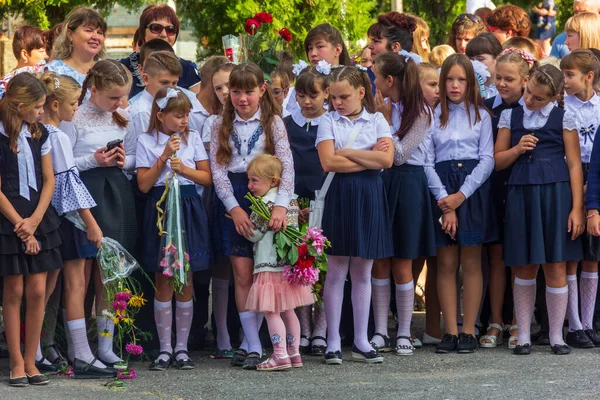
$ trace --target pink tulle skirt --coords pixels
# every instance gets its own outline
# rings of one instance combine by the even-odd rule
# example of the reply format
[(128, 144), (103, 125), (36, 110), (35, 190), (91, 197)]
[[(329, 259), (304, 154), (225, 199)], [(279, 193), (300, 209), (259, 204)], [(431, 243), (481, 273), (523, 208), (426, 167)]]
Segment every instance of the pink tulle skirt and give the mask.
[(290, 283), (285, 279), (282, 272), (262, 272), (254, 275), (253, 281), (246, 304), (246, 309), (261, 312), (281, 312), (294, 309), (298, 307), (313, 304), (316, 300), (311, 287), (307, 286)]

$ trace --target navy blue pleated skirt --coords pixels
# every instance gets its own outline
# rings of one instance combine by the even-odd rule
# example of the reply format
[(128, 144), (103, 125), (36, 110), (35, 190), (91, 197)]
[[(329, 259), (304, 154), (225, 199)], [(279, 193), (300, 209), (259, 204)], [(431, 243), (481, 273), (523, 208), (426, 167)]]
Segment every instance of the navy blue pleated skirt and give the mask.
[[(435, 223), (437, 247), (456, 245), (463, 246), (471, 246), (494, 242), (499, 239), (498, 225), (491, 201), (491, 184), (489, 178), (467, 199), (457, 208), (458, 226), (456, 241), (443, 232), (440, 223)], [(453, 194), (459, 191), (466, 178), (478, 164), (480, 160), (452, 160), (436, 163), (435, 169), (445, 187), (448, 194)], [(435, 202), (434, 217), (437, 222), (443, 214)]]
[(568, 219), (572, 206), (572, 195), (569, 181), (539, 185), (509, 185), (507, 197), (506, 222), (505, 227), (504, 247), (503, 251), (505, 265), (515, 267), (531, 264), (540, 264), (581, 260), (583, 256), (582, 245), (580, 238), (573, 241), (568, 230)]
[[(215, 193), (213, 205), (212, 233), (213, 247), (216, 255), (223, 256), (236, 256), (249, 258), (253, 258), (253, 243), (237, 233), (233, 221), (225, 216), (227, 211), (223, 203)], [(246, 173), (229, 173), (228, 175), (234, 191), (234, 195), (240, 206), (244, 210), (250, 215), (250, 202), (243, 197), (248, 193), (248, 178)]]
[(322, 227), (324, 235), (330, 240), (332, 246), (328, 254), (335, 256), (343, 256), (360, 257), (366, 259), (376, 259), (389, 257), (393, 255), (391, 220), (387, 202), (387, 196), (379, 170), (367, 170), (362, 172), (352, 173), (336, 173), (326, 196)]
[(413, 260), (422, 257), (436, 256), (436, 239), (432, 205), (427, 179), (423, 166), (404, 164), (399, 166), (394, 165), (383, 173), (382, 177), (387, 194), (390, 216), (392, 223), (392, 233), (394, 252), (393, 258)]
[[(210, 257), (210, 242), (208, 220), (201, 198), (196, 191), (195, 185), (180, 185), (183, 226), (185, 233), (185, 240), (186, 250), (190, 257), (190, 271), (195, 272), (209, 269)], [(164, 185), (152, 188), (148, 195), (143, 225), (144, 255), (144, 268), (147, 273), (160, 272), (159, 260), (161, 253), (161, 241), (156, 223), (158, 214), (156, 204), (160, 199), (165, 189)]]
[(92, 241), (87, 240), (87, 233), (75, 227), (76, 226), (64, 217), (60, 217), (61, 223), (60, 228), (60, 232), (62, 239), (62, 243), (60, 247), (60, 251), (63, 261), (82, 259), (91, 259), (96, 258), (98, 250)]

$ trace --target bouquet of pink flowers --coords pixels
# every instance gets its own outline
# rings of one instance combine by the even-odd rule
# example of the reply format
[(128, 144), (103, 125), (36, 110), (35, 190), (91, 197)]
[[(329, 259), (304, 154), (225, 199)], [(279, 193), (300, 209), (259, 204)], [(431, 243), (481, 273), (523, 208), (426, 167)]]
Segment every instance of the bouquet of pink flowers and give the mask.
[[(319, 299), (320, 290), (319, 279), (320, 272), (327, 272), (327, 255), (324, 251), (332, 245), (323, 234), (321, 229), (313, 228), (300, 231), (294, 227), (288, 226), (285, 232), (281, 231), (275, 234), (275, 244), (277, 251), (278, 259), (278, 263), (285, 266), (283, 273), (288, 282), (301, 285), (312, 286), (314, 292)], [(271, 212), (261, 197), (255, 197), (249, 193), (244, 197), (251, 202), (250, 210), (266, 221), (271, 220)]]

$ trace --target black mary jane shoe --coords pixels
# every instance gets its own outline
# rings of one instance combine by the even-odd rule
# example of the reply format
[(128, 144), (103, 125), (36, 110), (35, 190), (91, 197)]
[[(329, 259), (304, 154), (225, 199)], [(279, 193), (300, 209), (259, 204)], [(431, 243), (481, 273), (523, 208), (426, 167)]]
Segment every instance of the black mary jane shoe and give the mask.
[(95, 358), (89, 363), (79, 359), (75, 358), (73, 361), (73, 375), (75, 379), (93, 379), (112, 378), (116, 377), (116, 370), (113, 368), (106, 365), (105, 368), (97, 367), (93, 364), (98, 360)]
[(332, 352), (334, 351), (328, 352), (324, 355), (326, 365), (338, 365), (342, 364), (342, 352), (338, 350), (339, 351)]
[[(173, 358), (177, 369), (180, 370), (190, 370), (195, 368), (195, 364), (194, 363), (190, 357), (187, 350), (178, 350), (173, 356)], [(183, 358), (177, 359), (176, 357), (181, 354), (185, 356)]]
[(368, 364), (381, 363), (384, 361), (383, 357), (377, 349), (372, 349), (369, 351), (365, 352), (361, 350), (355, 345), (353, 343), (352, 350), (352, 360), (354, 361), (366, 363)]
[(371, 341), (370, 343), (372, 347), (382, 353), (391, 352), (394, 350), (391, 346), (391, 341), (389, 337), (380, 333), (376, 333), (372, 336), (377, 336), (381, 337), (384, 343), (382, 346), (378, 346), (375, 341)]
[(42, 349), (45, 353), (48, 349), (53, 349), (57, 356), (56, 358), (52, 360), (48, 359), (48, 361), (55, 365), (59, 365), (59, 369), (68, 365), (67, 361), (58, 351), (55, 344), (51, 344), (51, 345), (46, 346)]
[(55, 372), (59, 371), (62, 367), (62, 365), (53, 363), (49, 364), (44, 363), (44, 361), (46, 361), (50, 362), (50, 360), (49, 360), (44, 357), (43, 356), (41, 360), (35, 362), (35, 365), (37, 369), (41, 372)]
[(324, 356), (327, 348), (327, 345), (314, 344), (315, 339), (316, 340), (321, 340), (326, 343), (326, 338), (321, 336), (313, 336), (311, 339), (311, 349), (310, 354), (313, 356)]
[(30, 385), (34, 385), (39, 386), (46, 385), (50, 382), (49, 378), (45, 375), (41, 374), (37, 374), (33, 375), (26, 374), (27, 379)]
[[(158, 355), (156, 359), (152, 362), (149, 368), (149, 370), (154, 371), (163, 371), (167, 370), (170, 365), (172, 361), (172, 353), (165, 351), (161, 351)], [(168, 360), (159, 359), (158, 356), (161, 356), (159, 355), (164, 355), (168, 356)]]
[(554, 345), (551, 347), (554, 354), (559, 355), (567, 355), (571, 353), (571, 349), (570, 349), (569, 345), (565, 344), (556, 344), (558, 345)]
[(13, 378), (11, 373), (10, 372), (9, 379), (9, 386), (14, 387), (25, 387), (29, 386), (29, 381), (27, 377), (28, 376), (22, 376)]
[(593, 348), (594, 344), (583, 330), (578, 330), (574, 331), (567, 332), (566, 339), (566, 343), (570, 346), (576, 348)]
[(303, 338), (304, 339), (307, 340), (309, 344), (305, 346), (301, 345), (299, 347), (299, 352), (306, 355), (311, 353), (311, 342), (310, 338), (305, 335), (301, 335), (301, 342)]
[(600, 336), (595, 330), (591, 329), (588, 329), (584, 331), (589, 338), (596, 347), (600, 346)]
[(514, 354), (517, 355), (527, 355), (531, 354), (531, 345), (528, 343), (527, 343), (523, 345), (516, 345), (516, 346), (513, 351)]

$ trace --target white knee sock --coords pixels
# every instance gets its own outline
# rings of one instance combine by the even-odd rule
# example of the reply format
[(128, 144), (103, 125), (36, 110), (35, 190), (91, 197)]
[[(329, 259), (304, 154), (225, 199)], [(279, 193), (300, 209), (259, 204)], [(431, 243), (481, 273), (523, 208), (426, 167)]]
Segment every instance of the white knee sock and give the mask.
[[(78, 359), (89, 364), (95, 359), (90, 348), (87, 336), (87, 332), (85, 318), (80, 319), (67, 322), (68, 332), (69, 335), (72, 339), (73, 355), (73, 359)], [(105, 368), (106, 366), (98, 360), (96, 360), (93, 365), (99, 368)]]
[[(174, 348), (175, 353), (181, 350), (187, 351), (188, 340), (193, 318), (193, 300), (185, 302), (176, 301), (176, 323), (177, 335), (176, 333), (177, 343), (175, 349)], [(178, 354), (175, 359), (183, 359), (188, 357), (183, 354)]]
[(244, 340), (247, 340), (249, 353), (256, 352), (254, 353), (262, 354), (262, 347), (258, 333), (257, 320), (258, 319), (256, 313), (253, 311), (247, 311), (245, 312), (240, 312), (239, 315), (242, 327), (244, 331)]
[[(414, 305), (414, 283), (412, 280), (404, 284), (396, 284), (396, 302), (398, 318), (398, 327), (397, 336), (401, 336), (410, 337), (410, 331), (412, 316)], [(396, 344), (401, 344), (410, 345), (412, 341), (405, 339), (399, 339)]]
[[(382, 334), (380, 335), (388, 336), (388, 319), (391, 295), (390, 290), (390, 279), (381, 279), (371, 278), (372, 302), (375, 329), (375, 333)], [(376, 346), (381, 347), (384, 345), (384, 339), (378, 335), (374, 335), (371, 340)]]
[[(172, 330), (172, 302), (170, 301), (162, 302), (155, 299), (154, 302), (154, 314), (160, 346), (160, 351), (170, 353), (172, 354), (173, 350), (171, 342)], [(166, 361), (170, 358), (166, 354), (161, 354), (156, 359)]]

